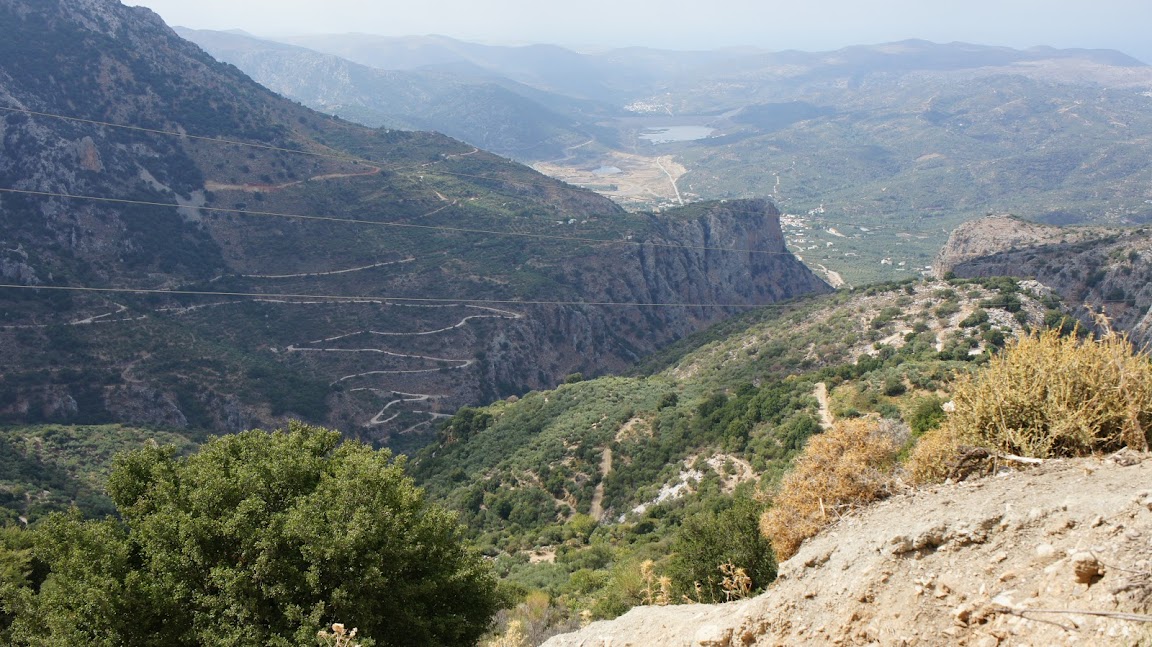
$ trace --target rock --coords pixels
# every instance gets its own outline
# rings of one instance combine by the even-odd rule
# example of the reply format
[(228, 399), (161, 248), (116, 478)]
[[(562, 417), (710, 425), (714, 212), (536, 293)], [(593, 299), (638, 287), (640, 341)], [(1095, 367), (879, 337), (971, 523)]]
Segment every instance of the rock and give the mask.
[(1073, 555), (1070, 560), (1072, 567), (1075, 580), (1080, 583), (1090, 585), (1102, 578), (1105, 573), (1105, 567), (1094, 554), (1081, 552)]
[(713, 624), (705, 624), (696, 631), (694, 638), (694, 644), (703, 647), (729, 647), (731, 642), (732, 630), (729, 628), (723, 628)]
[(1057, 554), (1055, 547), (1047, 543), (1042, 543), (1037, 546), (1035, 550), (1035, 555), (1038, 562), (1045, 563), (1052, 561), (1056, 558)]

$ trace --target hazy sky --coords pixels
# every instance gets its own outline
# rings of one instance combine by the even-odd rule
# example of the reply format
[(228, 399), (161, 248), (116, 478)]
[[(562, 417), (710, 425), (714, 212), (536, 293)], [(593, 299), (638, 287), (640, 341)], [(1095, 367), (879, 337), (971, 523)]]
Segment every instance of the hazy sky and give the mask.
[(745, 44), (770, 49), (828, 50), (848, 45), (920, 38), (940, 42), (963, 41), (990, 45), (1113, 48), (1152, 63), (1152, 0), (788, 0), (582, 0), (578, 2), (550, 2), (546, 0), (410, 0), (406, 2), (374, 2), (363, 0), (122, 0), (127, 4), (141, 4), (157, 11), (169, 24), (208, 29), (238, 28), (259, 35), (360, 32), (387, 35), (441, 34), (463, 39), (495, 43), (539, 42), (594, 46), (640, 45), (676, 49), (696, 49)]

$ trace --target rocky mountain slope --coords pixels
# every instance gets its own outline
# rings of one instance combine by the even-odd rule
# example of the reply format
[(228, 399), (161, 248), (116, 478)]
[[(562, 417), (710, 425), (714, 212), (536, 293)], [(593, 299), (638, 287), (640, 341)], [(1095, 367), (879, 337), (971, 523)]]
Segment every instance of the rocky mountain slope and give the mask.
[[(429, 494), (457, 509), (484, 550), (510, 560), (567, 552), (564, 563), (545, 564), (566, 576), (591, 562), (598, 571), (627, 564), (626, 546), (657, 547), (680, 522), (686, 502), (757, 483), (766, 486), (780, 477), (810, 436), (838, 419), (880, 414), (896, 425), (914, 423), (919, 415), (942, 414), (940, 397), (953, 375), (971, 370), (1026, 326), (1038, 328), (1058, 303), (1012, 281), (978, 283), (929, 281), (887, 285), (809, 298), (759, 309), (699, 332), (653, 356), (630, 376), (580, 380), (479, 408), (463, 410), (448, 421), (437, 441), (412, 458), (413, 475)], [(602, 538), (611, 537), (611, 546), (584, 546), (565, 541), (565, 533), (588, 516), (601, 524)]]
[[(1022, 50), (957, 43), (939, 44), (916, 40), (846, 48), (833, 52), (768, 52), (749, 50), (678, 52), (631, 49), (585, 54), (550, 46), (492, 48), (439, 37), (396, 39), (360, 35), (303, 37), (294, 43), (371, 67), (500, 84), (536, 106), (534, 114), (554, 113), (580, 125), (578, 139), (550, 139), (550, 147), (508, 152), (547, 174), (599, 191), (632, 208), (673, 205), (685, 200), (768, 196), (809, 227), (794, 243), (811, 267), (826, 266), (852, 284), (894, 279), (926, 266), (953, 227), (988, 213), (1010, 213), (1052, 224), (1120, 224), (1145, 222), (1150, 216), (1146, 151), (1152, 127), (1148, 110), (1152, 68), (1116, 51), (1037, 48)], [(274, 77), (289, 96), (309, 103), (317, 96), (301, 89), (312, 66), (293, 65), (297, 58), (268, 51), (254, 59), (229, 58), (253, 75)], [(377, 100), (368, 84), (348, 95), (356, 80), (342, 78), (333, 94), (365, 107)], [(486, 132), (501, 137), (500, 116), (512, 116), (485, 98), (479, 108)], [(452, 108), (436, 109), (437, 118), (454, 119)], [(444, 100), (452, 101), (452, 88), (444, 85)], [(533, 131), (537, 117), (523, 121)]]
[[(761, 201), (719, 203), (666, 214), (628, 214), (601, 196), (561, 184), (514, 163), (438, 134), (372, 130), (328, 117), (281, 98), (179, 37), (148, 9), (126, 7), (113, 0), (0, 0), (0, 16), (9, 27), (0, 48), (0, 267), (9, 289), (1, 290), (0, 414), (5, 421), (120, 422), (231, 431), (295, 416), (398, 443), (461, 406), (555, 384), (573, 370), (594, 374), (613, 369), (743, 307), (830, 289), (785, 252), (775, 209)], [(665, 303), (648, 308), (583, 303)]]
[(1147, 539), (1152, 530), (1152, 496), (1147, 487), (1152, 474), (1152, 462), (1146, 454), (1123, 453), (1108, 457), (1047, 462), (1041, 467), (908, 492), (841, 519), (781, 565), (779, 579), (760, 597), (731, 604), (639, 607), (613, 621), (593, 623), (576, 633), (554, 637), (543, 644), (548, 647), (638, 647), (650, 645), (729, 647), (740, 645), (854, 644), (929, 645), (1143, 644), (1152, 637), (1147, 622), (1152, 593), (1152, 552)]
[[(177, 33), (195, 43), (219, 60), (236, 65), (264, 86), (315, 109), (373, 127), (384, 127), (442, 132), (489, 151), (521, 160), (545, 159), (561, 156), (565, 147), (586, 142), (594, 131), (602, 137), (606, 133), (589, 120), (577, 120), (577, 112), (608, 114), (610, 108), (559, 96), (548, 97), (546, 92), (500, 78), (485, 79), (443, 71), (379, 69), (301, 47), (260, 39), (236, 33), (177, 28)], [(557, 106), (569, 108), (561, 113), (553, 109)]]
[(1105, 312), (1116, 328), (1130, 333), (1136, 343), (1145, 344), (1152, 340), (1152, 256), (1152, 231), (1144, 227), (1115, 228), (1097, 227), (1061, 227), (1031, 223), (1005, 216), (993, 216), (966, 223), (953, 232), (933, 263), (938, 277), (949, 273), (961, 277), (1013, 276), (1035, 279), (1057, 292), (1084, 323), (1094, 324), (1093, 312)]

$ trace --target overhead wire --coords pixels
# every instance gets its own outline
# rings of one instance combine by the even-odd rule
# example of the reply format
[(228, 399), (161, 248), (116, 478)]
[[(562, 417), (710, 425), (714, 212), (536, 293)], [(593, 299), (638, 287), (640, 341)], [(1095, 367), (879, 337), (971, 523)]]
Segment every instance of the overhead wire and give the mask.
[[(205, 142), (249, 147), (273, 151), (372, 165), (384, 171), (400, 171), (427, 168), (434, 164), (441, 164), (454, 158), (450, 155), (444, 159), (416, 164), (397, 164), (389, 165), (384, 161), (358, 156), (343, 155), (276, 146), (223, 138), (194, 135), (179, 131), (152, 128), (130, 125), (20, 108), (0, 106), (0, 111), (18, 113), (108, 127), (190, 139)], [(545, 186), (544, 182), (528, 182), (499, 177), (464, 173), (438, 168), (435, 173), (447, 175), (499, 182), (505, 184), (524, 186)], [(548, 177), (548, 183), (561, 183), (561, 181)], [(856, 225), (849, 222), (838, 222), (844, 225)]]
[[(789, 252), (719, 247), (684, 245), (679, 244), (625, 239), (606, 239), (543, 234), (419, 224), (393, 221), (379, 221), (331, 216), (323, 216), (219, 207), (189, 206), (188, 208), (211, 212), (329, 222), (438, 231), (450, 233), (478, 234), (550, 240), (554, 241), (599, 244), (621, 244), (637, 246), (649, 246), (666, 248), (731, 252), (770, 255), (793, 255)], [(20, 194), (121, 204), (170, 208), (180, 208), (178, 204), (151, 201), (104, 197), (0, 187), (0, 193)]]
[[(272, 299), (281, 298), (356, 301), (373, 300), (382, 301), (479, 304), (575, 306), (670, 307), (694, 307), (751, 308), (777, 306), (782, 304), (759, 305), (735, 303), (660, 303), (495, 299), (459, 299), (400, 297), (259, 293), (122, 288), (102, 288), (90, 286), (34, 286), (4, 283), (0, 288), (134, 294), (235, 297)], [(502, 236), (587, 244), (619, 244), (678, 249), (790, 256), (793, 252), (691, 245), (624, 239), (608, 239), (544, 234), (373, 220), (206, 206), (189, 206), (195, 209), (207, 212), (377, 226), (492, 236)], [(124, 124), (20, 108), (0, 106), (0, 111), (42, 117), (226, 145), (232, 145), (371, 165), (383, 171), (423, 169), (451, 158), (415, 165), (391, 165), (364, 157), (343, 155), (191, 134), (184, 132)], [(131, 205), (178, 208), (180, 204), (0, 187), (0, 193), (18, 194)], [(542, 185), (497, 177), (455, 172), (438, 167), (435, 173), (528, 186)]]
[(191, 290), (134, 288), (106, 288), (86, 286), (0, 284), (0, 289), (41, 290), (152, 295), (232, 297), (258, 299), (308, 299), (316, 301), (425, 303), (516, 305), (559, 306), (647, 307), (660, 308), (740, 308), (790, 307), (794, 304), (782, 303), (762, 305), (742, 303), (682, 303), (544, 300), (484, 299), (465, 298), (461, 299), (370, 295), (329, 295), (278, 293), (209, 291)]

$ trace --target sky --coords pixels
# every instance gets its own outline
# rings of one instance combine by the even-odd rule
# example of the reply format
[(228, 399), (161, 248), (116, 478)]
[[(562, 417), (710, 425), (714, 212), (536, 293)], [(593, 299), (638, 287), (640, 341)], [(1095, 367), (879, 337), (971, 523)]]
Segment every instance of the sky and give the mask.
[(307, 34), (357, 32), (392, 36), (436, 34), (491, 44), (553, 43), (577, 47), (649, 46), (670, 49), (710, 49), (731, 46), (752, 46), (772, 50), (792, 49), (822, 51), (857, 44), (869, 44), (916, 38), (940, 42), (958, 41), (1023, 48), (1036, 45), (1117, 49), (1152, 64), (1152, 0), (788, 0), (581, 0), (577, 2), (550, 2), (546, 0), (410, 0), (406, 2), (370, 2), (355, 0), (121, 0), (126, 4), (144, 5), (158, 12), (170, 25), (206, 29), (239, 29), (266, 37)]

